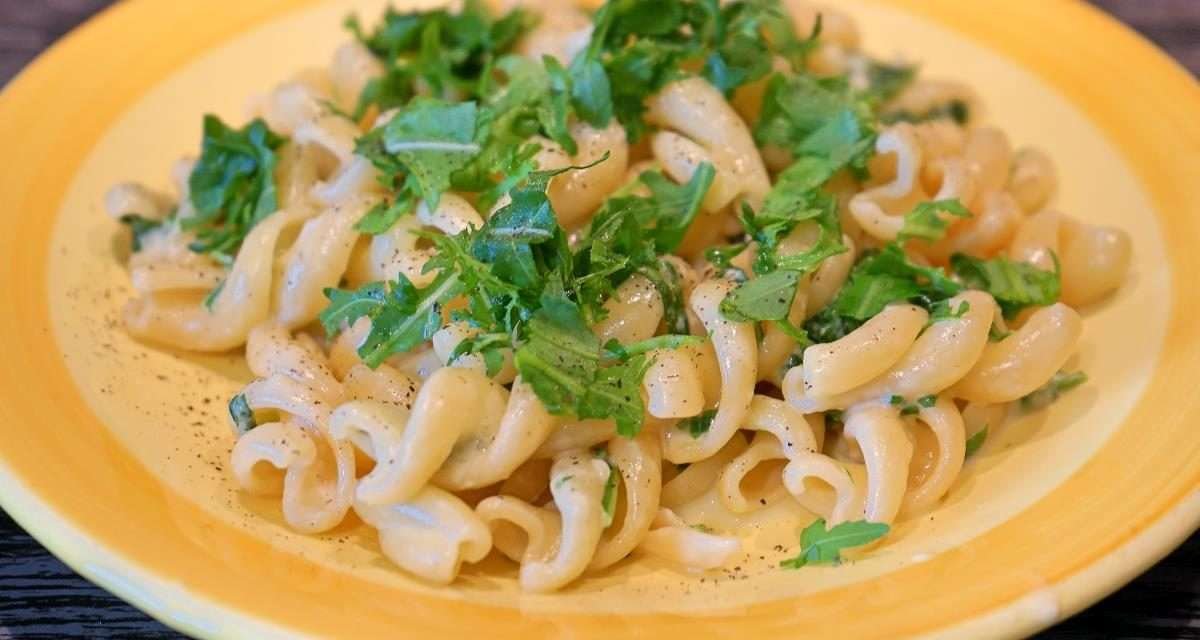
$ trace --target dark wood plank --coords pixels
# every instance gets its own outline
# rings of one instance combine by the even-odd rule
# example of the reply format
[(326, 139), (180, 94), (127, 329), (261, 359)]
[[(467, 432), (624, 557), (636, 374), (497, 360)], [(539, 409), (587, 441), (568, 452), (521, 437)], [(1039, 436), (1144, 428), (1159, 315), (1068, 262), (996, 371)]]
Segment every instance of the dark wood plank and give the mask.
[[(0, 640), (57, 640), (67, 638), (180, 638), (177, 634), (72, 572), (0, 512)], [(1200, 639), (1200, 535), (1195, 536), (1139, 579), (1080, 615), (1038, 636), (1043, 640), (1078, 640), (1098, 638)], [(98, 9), (108, 5), (111, 0), (0, 0), (0, 86), (40, 51)], [(1159, 44), (1195, 73), (1200, 73), (1200, 0), (1098, 0), (1094, 1)]]

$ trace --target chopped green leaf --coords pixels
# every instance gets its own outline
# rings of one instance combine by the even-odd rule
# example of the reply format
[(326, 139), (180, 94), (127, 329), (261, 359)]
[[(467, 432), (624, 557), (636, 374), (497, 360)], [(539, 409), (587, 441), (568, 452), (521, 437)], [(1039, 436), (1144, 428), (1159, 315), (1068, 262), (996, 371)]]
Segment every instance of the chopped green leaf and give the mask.
[(563, 296), (545, 296), (541, 301), (541, 307), (533, 314), (528, 326), (528, 341), (516, 351), (515, 364), (524, 381), (530, 384), (550, 413), (561, 415), (573, 413), (588, 391), (588, 387), (595, 382), (600, 363), (600, 343), (585, 322), (577, 305)]
[(797, 271), (778, 270), (745, 282), (725, 297), (720, 306), (720, 311), (725, 318), (734, 322), (746, 322), (762, 320), (782, 320), (786, 318), (796, 293), (797, 284), (802, 274)]
[(866, 70), (868, 85), (863, 93), (864, 97), (874, 105), (881, 105), (895, 98), (915, 80), (917, 73), (917, 68), (911, 65), (886, 63), (875, 60), (868, 60)]
[(1052, 272), (1042, 270), (1032, 265), (1013, 261), (1003, 256), (987, 259), (976, 258), (963, 254), (955, 254), (951, 259), (951, 267), (966, 288), (986, 291), (997, 301), (1006, 317), (1012, 317), (1029, 306), (1047, 306), (1058, 301), (1061, 289), (1060, 276), (1056, 261), (1056, 270)]
[(897, 239), (902, 242), (913, 239), (917, 239), (934, 242), (943, 238), (950, 225), (949, 220), (942, 216), (943, 213), (962, 218), (969, 218), (972, 214), (959, 200), (955, 199), (922, 202), (916, 205), (911, 212), (905, 216), (902, 228), (898, 235)]
[(213, 307), (223, 290), (227, 281), (228, 280), (223, 279), (207, 294), (203, 302), (204, 307), (211, 312)]
[[(397, 114), (382, 130), (383, 149), (395, 159), (415, 180), (418, 187), (417, 195), (425, 201), (431, 210), (436, 209), (442, 193), (450, 188), (452, 174), (466, 166), (482, 149), (475, 139), (478, 111), (475, 102), (453, 103), (427, 98), (418, 98)], [(379, 168), (386, 171), (391, 164)]]
[(651, 359), (643, 355), (638, 355), (618, 364), (610, 365), (600, 369), (593, 384), (589, 385), (585, 394), (579, 405), (577, 413), (580, 418), (610, 418), (615, 421), (618, 435), (631, 438), (637, 435), (643, 427), (645, 408), (642, 396), (642, 382), (648, 369), (652, 363)]
[(609, 467), (609, 474), (605, 484), (601, 502), (603, 518), (603, 523), (605, 528), (611, 526), (615, 516), (615, 512), (618, 493), (618, 484), (620, 473), (617, 467), (611, 461), (605, 460)]
[(231, 399), (229, 405), (229, 410), (234, 428), (235, 434), (239, 436), (243, 435), (257, 426), (253, 411), (250, 407), (244, 394), (237, 394)]
[(677, 426), (681, 429), (688, 432), (693, 438), (698, 438), (707, 433), (711, 426), (712, 422), (716, 415), (716, 409), (705, 411), (698, 415), (693, 417), (680, 420)]
[(412, 213), (415, 209), (414, 204), (407, 194), (403, 195), (390, 202), (382, 201), (371, 208), (355, 226), (356, 230), (369, 235), (377, 235), (387, 232), (402, 216)]
[(130, 228), (132, 235), (131, 248), (134, 253), (141, 251), (144, 245), (144, 238), (152, 232), (162, 228), (167, 221), (163, 220), (153, 220), (145, 218), (133, 212), (120, 216), (119, 221)]
[(388, 302), (387, 287), (383, 282), (376, 282), (364, 286), (355, 292), (330, 288), (323, 291), (330, 302), (319, 318), (328, 336), (332, 337), (351, 326), (361, 317), (372, 317), (380, 312)]
[(1060, 371), (1053, 376), (1046, 384), (1020, 400), (1021, 408), (1026, 411), (1034, 411), (1047, 407), (1059, 398), (1062, 394), (1083, 384), (1088, 380), (1087, 373), (1080, 371), (1068, 373)]
[(836, 564), (841, 562), (843, 550), (868, 544), (886, 535), (891, 530), (887, 524), (862, 521), (844, 522), (826, 530), (826, 522), (822, 517), (803, 530), (800, 537), (801, 550), (797, 557), (781, 562), (781, 568), (798, 569), (808, 565), (821, 564)]
[(284, 142), (283, 138), (271, 132), (264, 121), (257, 119), (241, 130), (231, 129), (214, 115), (206, 115), (204, 119), (202, 153), (189, 177), (190, 199), (196, 214), (180, 220), (182, 229), (196, 232), (196, 240), (189, 247), (197, 253), (209, 253), (219, 260), (230, 264), (245, 237), (256, 224), (277, 210), (278, 206), (274, 175), (277, 160), (275, 152)]
[(931, 305), (929, 319), (927, 325), (928, 327), (935, 323), (947, 320), (962, 318), (970, 309), (970, 304), (965, 300), (959, 303), (956, 307), (952, 307), (949, 300), (941, 300)]
[(982, 446), (987, 438), (989, 429), (986, 425), (985, 427), (968, 438), (965, 444), (965, 457), (968, 458), (975, 454)]
[(635, 356), (642, 355), (658, 349), (665, 349), (672, 350), (702, 344), (705, 339), (698, 336), (686, 335), (673, 335), (669, 334), (651, 338), (628, 345), (622, 345), (614, 339), (604, 345), (606, 356), (621, 360), (627, 360)]

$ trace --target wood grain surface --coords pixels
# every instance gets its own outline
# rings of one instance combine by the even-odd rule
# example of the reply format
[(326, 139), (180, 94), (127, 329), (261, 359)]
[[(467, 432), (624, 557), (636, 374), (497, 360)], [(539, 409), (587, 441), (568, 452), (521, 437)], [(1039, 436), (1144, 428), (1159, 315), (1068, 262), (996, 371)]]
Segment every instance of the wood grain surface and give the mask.
[[(74, 573), (0, 512), (0, 640), (17, 640), (81, 638), (177, 638), (182, 637)], [(1200, 639), (1200, 533), (1140, 578), (1090, 609), (1038, 636), (1043, 639), (1142, 638), (1151, 639)], [(0, 0), (0, 87), (46, 47), (95, 12), (112, 3), (108, 0)], [(1097, 0), (1093, 3), (1104, 8), (1163, 47), (1194, 74), (1200, 74), (1200, 0)]]

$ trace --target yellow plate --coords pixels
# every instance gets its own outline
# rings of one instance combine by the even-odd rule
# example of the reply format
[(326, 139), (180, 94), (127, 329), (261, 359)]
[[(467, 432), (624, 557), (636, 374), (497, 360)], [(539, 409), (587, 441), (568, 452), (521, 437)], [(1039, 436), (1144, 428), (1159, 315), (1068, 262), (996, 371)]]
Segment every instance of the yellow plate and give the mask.
[(1118, 587), (1183, 540), (1200, 522), (1200, 393), (1200, 307), (1200, 181), (1200, 90), (1188, 74), (1143, 41), (1081, 2), (1037, 0), (858, 0), (844, 4), (860, 20), (868, 50), (922, 60), (926, 73), (970, 81), (990, 107), (988, 115), (1020, 144), (1037, 144), (1055, 157), (1062, 176), (1061, 207), (1079, 216), (1128, 228), (1135, 238), (1136, 260), (1129, 284), (1113, 299), (1090, 311), (1078, 364), (1092, 375), (1092, 384), (1067, 396), (1049, 412), (1010, 424), (972, 460), (942, 509), (899, 527), (893, 543), (845, 566), (788, 572), (765, 569), (774, 558), (704, 584), (639, 559), (552, 596), (522, 596), (502, 562), (470, 569), (454, 587), (439, 590), (408, 579), (382, 561), (370, 532), (352, 522), (315, 539), (287, 533), (274, 506), (238, 495), (222, 465), (231, 443), (223, 402), (246, 373), (235, 356), (197, 357), (144, 349), (116, 329), (115, 316), (129, 289), (120, 261), (121, 232), (99, 210), (108, 183), (131, 178), (163, 186), (171, 159), (195, 148), (204, 111), (237, 119), (245, 97), (268, 88), (305, 65), (322, 63), (340, 39), (339, 20), (351, 6), (375, 16), (380, 0), (223, 2), (132, 0), (120, 3), (45, 54), (0, 97), (0, 353), (0, 503), (28, 530), (75, 569), (172, 626), (205, 637), (383, 636), (606, 637), (632, 630), (649, 637), (800, 635), (807, 637), (1016, 636), (1055, 623)]

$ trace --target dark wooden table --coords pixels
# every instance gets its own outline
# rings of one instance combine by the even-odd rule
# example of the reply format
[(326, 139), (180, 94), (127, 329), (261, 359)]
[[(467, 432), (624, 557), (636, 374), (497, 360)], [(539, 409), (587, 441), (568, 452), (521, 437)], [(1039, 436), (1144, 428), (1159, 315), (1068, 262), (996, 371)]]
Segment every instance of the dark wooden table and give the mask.
[[(180, 638), (177, 634), (77, 575), (50, 554), (0, 511), (0, 640), (87, 638)], [(1046, 639), (1138, 638), (1200, 638), (1200, 533), (1178, 550), (1128, 586), (1079, 615), (1039, 636)], [(0, 0), (0, 86), (42, 50), (97, 10), (109, 4), (111, 0)], [(1200, 74), (1200, 0), (1095, 0), (1095, 4), (1106, 8), (1162, 46), (1195, 73)]]

